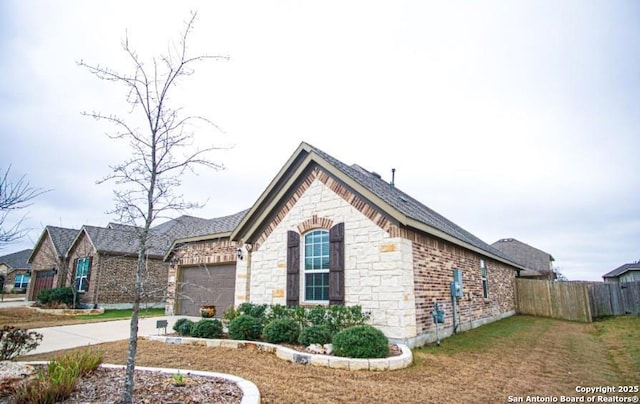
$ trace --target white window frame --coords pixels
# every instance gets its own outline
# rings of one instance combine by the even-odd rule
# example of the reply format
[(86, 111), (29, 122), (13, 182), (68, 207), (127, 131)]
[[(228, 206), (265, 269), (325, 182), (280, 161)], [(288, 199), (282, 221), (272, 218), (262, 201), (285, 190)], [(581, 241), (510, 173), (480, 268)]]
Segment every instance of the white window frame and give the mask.
[[(23, 289), (23, 288), (27, 288), (30, 281), (30, 275), (29, 275), (25, 273), (21, 273), (16, 275), (14, 281), (14, 288)], [(20, 277), (20, 281), (19, 286), (16, 284), (18, 277)], [(26, 276), (28, 276), (28, 279), (25, 283), (24, 278)]]
[[(90, 257), (84, 257), (78, 259), (76, 265), (75, 275), (74, 279), (77, 290), (77, 292), (86, 292), (89, 287), (89, 276), (91, 268), (90, 267), (91, 262)], [(79, 276), (79, 270), (82, 264), (84, 268), (86, 262), (86, 273), (84, 273)], [(81, 288), (83, 278), (86, 283), (86, 289)]]
[(488, 278), (486, 262), (483, 258), (480, 261), (481, 278), (482, 288), (483, 298), (485, 299), (489, 299)]
[[(329, 304), (329, 250), (330, 246), (329, 237), (329, 231), (324, 229), (313, 229), (302, 236), (303, 243), (301, 250), (302, 255), (301, 264), (301, 270), (302, 274), (301, 279), (302, 301), (317, 304)], [(326, 291), (327, 300), (313, 299), (307, 297), (307, 275), (315, 275), (317, 274), (326, 274)], [(325, 239), (321, 240), (319, 256), (312, 253), (311, 257), (307, 255), (308, 238), (315, 235), (322, 235)], [(318, 243), (312, 242), (312, 245), (317, 245)]]

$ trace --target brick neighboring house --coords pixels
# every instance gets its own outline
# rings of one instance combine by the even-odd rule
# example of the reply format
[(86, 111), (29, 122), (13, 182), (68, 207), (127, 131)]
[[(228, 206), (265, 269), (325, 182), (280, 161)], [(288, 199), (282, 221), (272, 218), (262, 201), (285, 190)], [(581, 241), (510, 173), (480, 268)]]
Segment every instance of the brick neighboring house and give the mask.
[(492, 246), (514, 261), (524, 266), (527, 269), (519, 272), (519, 277), (533, 279), (538, 279), (553, 280), (557, 279), (557, 274), (553, 267), (554, 259), (552, 255), (513, 238), (505, 238), (493, 243)]
[(640, 261), (636, 261), (638, 262), (625, 264), (609, 272), (602, 277), (605, 282), (629, 282), (640, 281)]
[(204, 305), (216, 305), (217, 309), (216, 317), (220, 317), (225, 309), (234, 304), (236, 277), (235, 265), (236, 266), (238, 243), (230, 241), (230, 234), (247, 212), (246, 210), (231, 215), (213, 219), (208, 219), (189, 218), (189, 224), (183, 233), (174, 240), (165, 257), (170, 264), (168, 282), (166, 312), (171, 315), (199, 315), (199, 308)]
[(0, 257), (0, 275), (4, 277), (4, 282), (3, 293), (19, 292), (21, 293), (27, 290), (30, 281), (31, 271), (30, 273), (31, 266), (28, 261), (28, 259), (32, 251), (30, 248)]
[[(416, 346), (435, 340), (435, 329), (431, 314), (436, 301), (445, 310), (446, 322), (441, 329), (441, 336), (453, 333), (452, 312), (453, 305), (449, 287), (454, 267), (462, 270), (464, 297), (459, 300), (457, 314), (459, 329), (466, 329), (515, 314), (515, 280), (517, 271), (525, 269), (497, 250), (372, 173), (356, 165), (349, 166), (307, 143), (302, 143), (255, 203), (229, 235), (225, 231), (202, 240), (185, 241), (181, 254), (174, 257), (181, 262), (232, 262), (232, 248), (239, 246), (235, 269), (235, 305), (245, 302), (296, 305), (334, 304), (361, 305), (364, 310), (372, 312), (372, 324), (383, 331), (390, 340)], [(176, 298), (167, 300), (167, 313), (175, 312)], [(176, 274), (171, 272), (170, 281), (176, 281)]]
[(26, 299), (30, 301), (35, 301), (40, 290), (63, 286), (68, 276), (69, 265), (66, 256), (66, 252), (80, 230), (50, 226), (46, 226), (36, 243), (28, 261), (31, 265), (32, 273), (32, 278), (27, 293)]
[[(111, 223), (105, 228), (85, 225), (77, 234), (66, 253), (71, 275), (65, 285), (75, 285), (80, 303), (88, 307), (121, 308), (128, 308), (132, 307), (137, 259), (137, 241), (140, 229), (130, 226)], [(157, 237), (151, 239), (149, 244), (146, 269), (143, 274), (145, 294), (142, 298), (142, 304), (152, 306), (164, 305), (168, 266), (163, 260), (166, 242), (162, 234), (156, 234)]]

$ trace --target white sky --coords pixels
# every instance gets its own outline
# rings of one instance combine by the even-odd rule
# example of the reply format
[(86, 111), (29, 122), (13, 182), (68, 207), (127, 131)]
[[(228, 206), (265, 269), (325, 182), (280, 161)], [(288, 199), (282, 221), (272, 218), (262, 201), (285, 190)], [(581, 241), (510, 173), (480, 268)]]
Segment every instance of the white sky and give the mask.
[(200, 142), (234, 146), (210, 156), (227, 167), (223, 172), (200, 170), (198, 177), (186, 177), (182, 191), (189, 200), (209, 201), (204, 209), (187, 213), (202, 217), (222, 216), (250, 207), (303, 139), (348, 164), (356, 163), (389, 179), (391, 167), (397, 168), (396, 186), (489, 243), (511, 236), (554, 255), (557, 267), (571, 280), (596, 280), (617, 266), (640, 258), (640, 3), (633, 1), (498, 1), (468, 2), (287, 1), (127, 2), (4, 0), (0, 2), (0, 169), (12, 163), (14, 176), (26, 174), (32, 186), (53, 190), (37, 199), (28, 213), (29, 238), (3, 249), (3, 254), (31, 247), (45, 225), (79, 228), (84, 224), (105, 225), (114, 218), (104, 213), (113, 207), (112, 184), (96, 185), (96, 181), (110, 173), (108, 166), (127, 157), (127, 145), (112, 142), (104, 134), (110, 127), (81, 116), (80, 111), (119, 112), (123, 107), (123, 90), (97, 79), (75, 64), (80, 60), (128, 71), (119, 45), (127, 29), (131, 45), (143, 56), (162, 54), (182, 30), (190, 10), (198, 10), (198, 20), (189, 45), (194, 54), (228, 55), (229, 61), (203, 62), (174, 98), (192, 113), (204, 115), (220, 126), (225, 133), (203, 133)]

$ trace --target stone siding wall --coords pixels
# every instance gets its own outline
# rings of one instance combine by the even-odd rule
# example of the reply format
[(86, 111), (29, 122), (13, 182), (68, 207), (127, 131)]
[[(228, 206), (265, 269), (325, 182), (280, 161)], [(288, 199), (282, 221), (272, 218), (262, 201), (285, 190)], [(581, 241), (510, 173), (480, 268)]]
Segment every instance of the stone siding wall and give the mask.
[[(176, 248), (171, 257), (171, 263), (168, 269), (167, 286), (165, 312), (168, 315), (174, 315), (176, 311), (176, 304), (177, 284), (179, 277), (179, 269), (183, 267), (187, 267), (211, 264), (234, 263), (237, 259), (237, 252), (238, 244), (227, 237), (214, 239), (190, 242), (184, 244)], [(236, 291), (238, 283), (238, 277), (236, 274)], [(236, 304), (238, 304), (238, 299), (236, 295)]]
[[(250, 301), (254, 303), (286, 304), (286, 235), (289, 230), (303, 232), (343, 222), (345, 226), (345, 305), (361, 305), (363, 310), (372, 312), (372, 324), (380, 329), (390, 338), (401, 339), (416, 333), (414, 292), (413, 284), (412, 249), (410, 240), (390, 236), (384, 228), (390, 226), (390, 220), (367, 204), (363, 199), (351, 193), (340, 183), (319, 169), (314, 169), (301, 183), (298, 189), (294, 190), (290, 199), (263, 232), (250, 255), (250, 265), (238, 263), (238, 275), (250, 280), (248, 284), (237, 278), (236, 291), (236, 301)], [(301, 285), (301, 299), (305, 296)], [(244, 295), (248, 298), (240, 299)]]

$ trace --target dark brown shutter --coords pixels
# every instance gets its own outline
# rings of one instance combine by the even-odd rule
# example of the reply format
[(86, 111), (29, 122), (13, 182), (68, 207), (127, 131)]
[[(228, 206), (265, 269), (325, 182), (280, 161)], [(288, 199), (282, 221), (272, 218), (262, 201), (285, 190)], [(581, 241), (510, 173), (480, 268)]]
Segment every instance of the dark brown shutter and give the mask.
[(287, 283), (286, 300), (287, 306), (295, 306), (299, 304), (300, 265), (300, 235), (294, 231), (288, 231), (287, 236)]
[[(76, 279), (75, 281), (77, 274), (77, 264), (78, 260), (76, 257), (73, 262), (72, 275), (70, 281), (70, 286), (74, 288), (74, 290), (78, 290), (76, 288)], [(64, 285), (62, 286), (67, 286), (65, 285)]]
[(89, 283), (91, 275), (92, 270), (92, 266), (93, 256), (89, 256), (89, 261), (87, 273), (87, 291), (89, 288)]
[(329, 251), (330, 255), (330, 261), (329, 266), (330, 270), (329, 275), (329, 298), (330, 304), (344, 304), (345, 300), (344, 275), (344, 223), (338, 223), (330, 229), (329, 234), (330, 247)]

